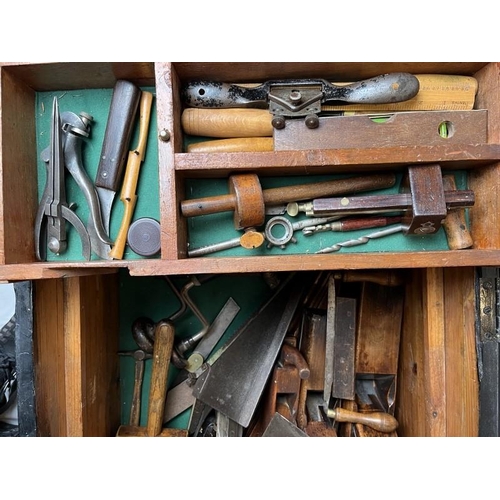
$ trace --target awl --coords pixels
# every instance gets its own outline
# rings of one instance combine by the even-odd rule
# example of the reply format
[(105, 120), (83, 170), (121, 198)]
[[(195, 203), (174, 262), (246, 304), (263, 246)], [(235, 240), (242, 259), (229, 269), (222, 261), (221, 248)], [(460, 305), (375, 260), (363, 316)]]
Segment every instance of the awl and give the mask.
[[(129, 145), (141, 96), (141, 91), (134, 83), (124, 80), (118, 80), (114, 87), (101, 153), (99, 164), (95, 180), (95, 186), (98, 194), (105, 231), (109, 236), (111, 210), (116, 193), (121, 186), (124, 169), (129, 150)], [(110, 245), (101, 242), (91, 236), (91, 240), (98, 242), (92, 250), (103, 259), (112, 259), (108, 255), (111, 249)]]

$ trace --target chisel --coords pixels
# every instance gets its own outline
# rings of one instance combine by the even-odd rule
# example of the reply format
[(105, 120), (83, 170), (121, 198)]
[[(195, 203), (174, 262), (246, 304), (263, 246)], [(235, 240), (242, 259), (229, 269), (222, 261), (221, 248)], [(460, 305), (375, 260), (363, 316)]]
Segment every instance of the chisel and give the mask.
[[(109, 235), (110, 217), (114, 198), (121, 185), (122, 177), (129, 148), (130, 140), (135, 121), (141, 95), (141, 90), (131, 82), (124, 80), (118, 80), (114, 86), (109, 113), (101, 153), (100, 160), (95, 180), (96, 190), (98, 194), (105, 232)], [(109, 260), (110, 245), (98, 241), (98, 245), (92, 249), (100, 258)], [(88, 224), (90, 234), (93, 224)], [(91, 236), (92, 241), (99, 239)]]

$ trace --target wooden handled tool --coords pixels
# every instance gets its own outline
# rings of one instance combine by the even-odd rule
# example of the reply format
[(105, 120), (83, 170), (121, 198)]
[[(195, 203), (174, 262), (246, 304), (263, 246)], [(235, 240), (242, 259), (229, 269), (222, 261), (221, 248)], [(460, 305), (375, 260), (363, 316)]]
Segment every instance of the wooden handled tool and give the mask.
[(385, 412), (371, 412), (363, 413), (352, 411), (339, 407), (332, 409), (328, 409), (327, 416), (334, 419), (338, 422), (360, 423), (381, 432), (390, 433), (396, 430), (399, 424), (395, 417)]
[(381, 189), (391, 187), (395, 184), (396, 178), (395, 173), (386, 173), (382, 174), (374, 174), (301, 185), (282, 187), (262, 190), (257, 174), (237, 174), (229, 177), (229, 194), (190, 200), (181, 201), (181, 213), (186, 217), (196, 216), (235, 210), (235, 227), (239, 229), (247, 227), (261, 226), (265, 219), (265, 205), (277, 205), (293, 201), (305, 200), (317, 197), (330, 196), (334, 193), (341, 194)]
[[(454, 209), (448, 211), (447, 215), (443, 223), (443, 227), (447, 238), (449, 248), (452, 250), (464, 249), (472, 247), (473, 243), (472, 237), (468, 229), (465, 217), (465, 209)], [(443, 186), (445, 191), (457, 191), (454, 175), (443, 175)]]
[(140, 111), (139, 136), (137, 147), (129, 153), (121, 194), (120, 198), (124, 205), (124, 212), (120, 228), (113, 247), (109, 253), (109, 257), (113, 259), (122, 259), (126, 243), (128, 230), (131, 222), (137, 200), (136, 192), (141, 165), (144, 160), (150, 120), (153, 96), (151, 92), (142, 91), (139, 107)]
[(147, 427), (125, 426), (121, 426), (117, 432), (117, 436), (122, 437), (142, 437), (146, 436), (153, 437), (165, 437), (186, 436), (187, 432), (183, 430), (173, 429), (162, 429), (165, 404), (167, 393), (167, 388), (168, 374), (173, 348), (175, 331), (172, 323), (166, 320), (162, 320), (156, 324), (155, 328), (151, 378), (149, 396), (147, 420)]

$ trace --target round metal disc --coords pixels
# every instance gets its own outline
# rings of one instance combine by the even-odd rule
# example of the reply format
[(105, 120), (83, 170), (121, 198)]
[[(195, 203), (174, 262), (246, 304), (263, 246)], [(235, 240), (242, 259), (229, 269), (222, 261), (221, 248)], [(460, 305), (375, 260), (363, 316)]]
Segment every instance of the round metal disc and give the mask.
[(130, 248), (139, 255), (148, 257), (159, 253), (160, 249), (160, 224), (155, 219), (147, 218), (140, 218), (132, 223), (128, 231), (127, 242)]

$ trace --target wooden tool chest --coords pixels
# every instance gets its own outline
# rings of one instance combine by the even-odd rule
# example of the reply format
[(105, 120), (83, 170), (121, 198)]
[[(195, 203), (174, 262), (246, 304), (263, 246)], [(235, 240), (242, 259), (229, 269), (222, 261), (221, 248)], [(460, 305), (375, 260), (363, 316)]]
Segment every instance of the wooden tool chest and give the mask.
[[(404, 273), (404, 307), (401, 331), (396, 415), (401, 436), (478, 436), (480, 421), (480, 387), (477, 344), (480, 296), (478, 270), (500, 266), (500, 236), (498, 190), (500, 183), (500, 90), (499, 63), (323, 63), (149, 63), (0, 63), (0, 281), (34, 280), (33, 312), (38, 433), (42, 436), (114, 436), (123, 418), (120, 384), (120, 333), (131, 327), (123, 323), (123, 288), (143, 290), (142, 299), (159, 301), (147, 292), (150, 282), (160, 276), (180, 278), (212, 274), (234, 278), (235, 289), (240, 278), (269, 273), (398, 270)], [(371, 147), (243, 152), (187, 153), (181, 118), (183, 107), (181, 88), (187, 81), (198, 80), (252, 84), (274, 79), (323, 78), (333, 82), (353, 82), (396, 71), (423, 74), (463, 75), (474, 77), (478, 84), (474, 110), (486, 110), (487, 132), (484, 142), (390, 145)], [(235, 236), (234, 227), (216, 229), (222, 218), (206, 226), (181, 214), (180, 202), (206, 192), (224, 193), (229, 175), (251, 172), (261, 177), (263, 185), (274, 187), (273, 181), (296, 182), (303, 179), (391, 172), (402, 175), (408, 166), (422, 167), (438, 164), (444, 173), (455, 172), (465, 188), (474, 191), (475, 200), (467, 215), (473, 247), (454, 251), (443, 246), (447, 240), (414, 240), (388, 248), (366, 245), (361, 249), (324, 254), (276, 249), (260, 252), (242, 250), (200, 257), (187, 256), (198, 233), (198, 243), (205, 243), (203, 234), (212, 233), (218, 242)], [(147, 187), (140, 181), (139, 199), (150, 198), (142, 215), (157, 218), (161, 228), (159, 254), (149, 258), (127, 253), (124, 260), (82, 260), (79, 256), (36, 261), (33, 226), (40, 195), (40, 163), (41, 131), (44, 96), (72, 94), (104, 89), (107, 97), (118, 79), (128, 80), (154, 93), (154, 115), (149, 134)], [(103, 133), (107, 101), (99, 124)]]

